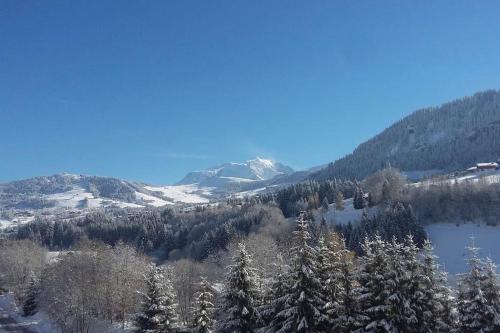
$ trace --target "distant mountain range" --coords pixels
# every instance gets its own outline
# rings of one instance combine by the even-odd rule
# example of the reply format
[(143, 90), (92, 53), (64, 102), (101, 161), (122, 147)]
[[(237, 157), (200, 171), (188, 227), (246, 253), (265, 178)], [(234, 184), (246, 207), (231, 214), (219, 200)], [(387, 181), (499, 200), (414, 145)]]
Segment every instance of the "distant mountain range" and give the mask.
[(66, 174), (46, 176), (0, 184), (0, 210), (46, 210), (53, 211), (59, 209), (82, 210), (94, 208), (168, 206), (174, 205), (207, 203), (221, 200), (233, 195), (244, 196), (307, 180), (322, 180), (336, 178), (360, 179), (390, 164), (415, 177), (464, 169), (479, 162), (496, 161), (500, 156), (500, 92), (491, 90), (435, 107), (417, 111), (399, 121), (371, 139), (361, 144), (350, 154), (326, 166), (317, 167), (304, 171), (295, 171), (286, 165), (259, 157), (242, 163), (227, 163), (204, 170), (191, 172), (175, 185), (160, 186), (122, 180), (114, 178)]
[(52, 211), (60, 209), (71, 210), (81, 210), (97, 208), (143, 208), (149, 206), (157, 207), (181, 204), (201, 204), (223, 199), (232, 194), (251, 190), (268, 186), (276, 178), (293, 174), (293, 169), (280, 163), (261, 158), (257, 158), (243, 163), (227, 163), (202, 171), (191, 172), (175, 185), (161, 186), (127, 181), (115, 178), (68, 174), (58, 174), (50, 176), (43, 176), (0, 184), (0, 209), (7, 210), (39, 210)]

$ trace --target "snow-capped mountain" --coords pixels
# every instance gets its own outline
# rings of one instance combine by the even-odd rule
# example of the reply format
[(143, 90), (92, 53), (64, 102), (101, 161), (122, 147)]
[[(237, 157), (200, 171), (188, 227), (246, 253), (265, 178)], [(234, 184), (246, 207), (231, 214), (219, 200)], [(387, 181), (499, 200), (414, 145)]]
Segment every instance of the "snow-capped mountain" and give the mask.
[(47, 215), (58, 215), (79, 214), (91, 209), (102, 208), (134, 208), (161, 207), (181, 205), (205, 204), (222, 200), (236, 193), (257, 189), (263, 190), (273, 181), (281, 176), (287, 176), (293, 173), (292, 169), (280, 163), (260, 158), (242, 163), (228, 163), (203, 171), (189, 173), (179, 184), (162, 186), (122, 180), (116, 178), (69, 174), (65, 173), (48, 176), (43, 176), (0, 184), (0, 229), (11, 224), (16, 221), (20, 223), (32, 220), (37, 212)]
[(245, 163), (227, 163), (220, 165), (201, 171), (197, 171), (191, 172), (184, 177), (177, 185), (197, 184), (198, 186), (209, 187), (214, 187), (219, 189), (223, 189), (227, 187), (231, 188), (231, 185), (257, 182), (270, 180), (275, 177), (283, 175), (288, 175), (294, 172), (292, 168), (274, 161), (257, 157), (256, 159), (246, 161)]

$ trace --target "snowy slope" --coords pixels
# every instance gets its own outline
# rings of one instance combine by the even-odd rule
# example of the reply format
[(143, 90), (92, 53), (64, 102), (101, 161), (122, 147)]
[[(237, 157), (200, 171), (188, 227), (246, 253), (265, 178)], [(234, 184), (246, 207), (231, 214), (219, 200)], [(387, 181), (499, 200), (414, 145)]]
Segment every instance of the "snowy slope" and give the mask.
[(490, 171), (485, 171), (473, 173), (469, 173), (456, 176), (450, 176), (445, 179), (438, 178), (425, 180), (411, 184), (411, 186), (418, 186), (416, 187), (424, 186), (428, 186), (440, 184), (452, 184), (456, 182), (460, 183), (465, 182), (483, 182), (489, 184), (496, 183), (500, 183), (500, 170), (488, 170)]
[(207, 187), (200, 187), (195, 184), (190, 184), (188, 185), (164, 186), (145, 186), (145, 189), (154, 192), (160, 193), (165, 199), (168, 204), (181, 203), (208, 203), (212, 195), (213, 188)]
[(443, 269), (451, 274), (455, 274), (466, 271), (467, 267), (465, 259), (467, 259), (467, 250), (464, 248), (469, 245), (471, 241), (471, 237), (474, 237), (475, 245), (480, 248), (480, 257), (490, 257), (495, 263), (500, 263), (500, 226), (490, 226), (480, 223), (465, 223), (457, 225), (452, 223), (437, 223), (425, 227), (427, 233), (435, 248), (435, 252), (443, 266)]
[[(339, 225), (347, 224), (350, 222), (354, 225), (360, 222), (363, 214), (363, 209), (354, 209), (353, 204), (353, 198), (348, 199), (344, 200), (344, 210), (339, 210), (335, 209), (335, 204), (330, 204), (327, 212), (323, 215), (327, 222), (332, 224)], [(366, 208), (369, 216), (371, 216), (375, 214), (377, 210), (376, 206), (371, 208)]]

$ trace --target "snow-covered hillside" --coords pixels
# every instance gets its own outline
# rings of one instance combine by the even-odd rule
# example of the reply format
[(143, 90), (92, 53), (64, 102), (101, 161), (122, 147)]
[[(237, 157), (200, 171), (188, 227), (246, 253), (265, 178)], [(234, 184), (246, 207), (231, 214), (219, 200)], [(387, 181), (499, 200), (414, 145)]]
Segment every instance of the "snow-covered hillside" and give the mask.
[(443, 269), (453, 275), (458, 273), (465, 272), (467, 268), (466, 260), (468, 254), (466, 248), (471, 242), (473, 237), (475, 245), (480, 248), (480, 257), (489, 257), (495, 262), (500, 263), (500, 248), (499, 244), (500, 236), (500, 226), (491, 226), (481, 223), (463, 223), (459, 224), (449, 223), (437, 223), (425, 227), (427, 233), (435, 248), (435, 252), (443, 266)]
[(487, 171), (476, 172), (468, 173), (463, 173), (456, 176), (450, 175), (445, 178), (440, 177), (423, 180), (422, 181), (411, 184), (413, 186), (429, 186), (439, 184), (452, 184), (456, 182), (460, 183), (465, 182), (483, 182), (489, 184), (496, 183), (500, 183), (500, 170), (489, 170)]

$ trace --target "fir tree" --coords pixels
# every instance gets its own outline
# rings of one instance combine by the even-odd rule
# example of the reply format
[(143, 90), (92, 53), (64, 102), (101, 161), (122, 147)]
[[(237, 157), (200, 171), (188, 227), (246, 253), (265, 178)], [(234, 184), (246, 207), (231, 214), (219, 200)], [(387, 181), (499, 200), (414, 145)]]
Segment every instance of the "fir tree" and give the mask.
[(338, 191), (335, 200), (335, 206), (336, 210), (343, 210), (344, 208), (344, 197), (342, 193), (343, 192)]
[(286, 280), (284, 295), (282, 299), (283, 309), (277, 313), (273, 324), (274, 332), (285, 333), (291, 332), (310, 333), (314, 332), (318, 333), (326, 331), (329, 327), (329, 323), (325, 308), (327, 301), (318, 273), (317, 252), (314, 248), (310, 246), (310, 236), (308, 230), (308, 223), (302, 213), (298, 220), (296, 232), (294, 230), (294, 245), (291, 250), (293, 264)]
[(499, 285), (498, 276), (496, 272), (496, 267), (489, 257), (484, 264), (483, 269), (482, 288), (488, 309), (487, 313), (489, 326), (484, 328), (484, 332), (500, 332), (500, 289)]
[(39, 280), (37, 278), (34, 274), (31, 274), (30, 280), (25, 296), (22, 309), (23, 309), (23, 316), (32, 316), (38, 312), (38, 297), (40, 290)]
[(387, 244), (377, 234), (373, 240), (366, 238), (362, 248), (365, 254), (361, 259), (358, 276), (359, 286), (356, 292), (359, 293), (359, 299), (360, 311), (363, 315), (363, 319), (361, 332), (370, 332), (374, 333), (383, 332), (392, 332), (396, 330), (391, 321), (393, 317), (393, 308), (389, 299), (394, 291), (395, 283), (392, 277), (388, 275), (391, 270), (387, 253)]
[(333, 318), (334, 323), (333, 328), (335, 332), (349, 333), (361, 328), (361, 323), (366, 319), (359, 312), (359, 295), (356, 288), (357, 281), (357, 277), (353, 259), (353, 253), (347, 250), (345, 245), (345, 241), (342, 237), (339, 241), (339, 247), (337, 251), (338, 260), (334, 263), (334, 279), (337, 287), (336, 294), (336, 302), (329, 309), (329, 316)]
[(289, 267), (284, 263), (281, 255), (278, 255), (277, 262), (277, 273), (272, 284), (269, 294), (266, 298), (269, 301), (260, 308), (260, 313), (261, 317), (264, 322), (264, 327), (259, 331), (263, 333), (271, 332), (275, 332), (279, 330), (281, 321), (277, 319), (277, 314), (284, 310), (285, 307), (287, 286), (287, 275), (289, 271)]
[(217, 332), (231, 333), (233, 332), (250, 333), (255, 332), (258, 325), (258, 314), (256, 309), (258, 305), (257, 276), (255, 268), (252, 267), (252, 258), (248, 253), (244, 245), (240, 242), (237, 253), (233, 258), (233, 265), (229, 266), (229, 271), (226, 279), (226, 283), (222, 300), (222, 305), (220, 309), (220, 318), (217, 324)]
[(362, 209), (366, 207), (366, 202), (365, 195), (361, 187), (357, 186), (355, 190), (355, 191), (353, 199), (353, 205), (355, 209)]
[(468, 247), (469, 253), (468, 263), (469, 265), (469, 272), (461, 275), (459, 283), (458, 306), (460, 332), (466, 333), (481, 332), (491, 332), (490, 328), (495, 326), (492, 319), (491, 308), (488, 306), (482, 286), (482, 282), (483, 278), (481, 270), (482, 263), (478, 256), (478, 249), (473, 244)]
[(195, 295), (195, 299), (194, 320), (192, 332), (195, 333), (211, 333), (213, 328), (213, 317), (214, 309), (213, 298), (213, 294), (212, 289), (206, 278), (202, 277), (199, 286), (199, 290)]
[(163, 270), (160, 267), (152, 266), (145, 277), (146, 287), (146, 293), (141, 293), (143, 297), (142, 306), (142, 312), (136, 317), (136, 322), (139, 332), (150, 333), (165, 333), (173, 331), (176, 323), (177, 317), (175, 311), (174, 297), (172, 287), (170, 280), (165, 278)]
[(454, 325), (452, 303), (445, 273), (441, 272), (437, 263), (437, 258), (434, 254), (432, 245), (430, 241), (425, 240), (422, 250), (422, 257), (420, 265), (421, 275), (421, 282), (422, 293), (419, 299), (419, 307), (416, 314), (421, 333), (430, 333), (439, 332), (443, 333), (452, 331)]

